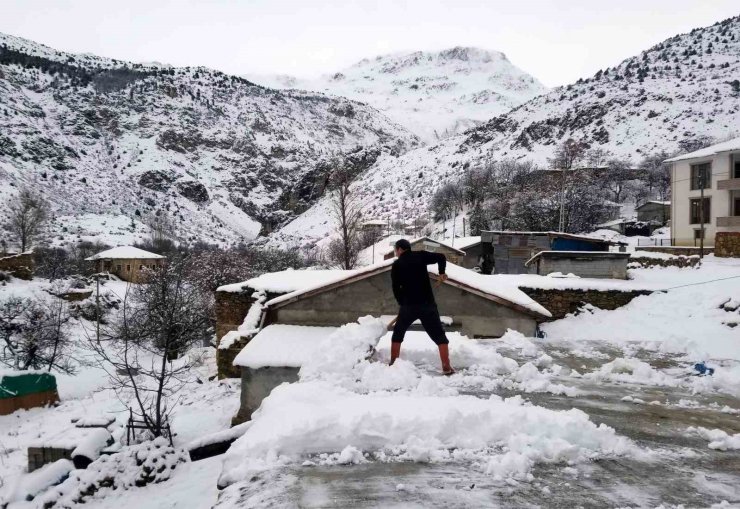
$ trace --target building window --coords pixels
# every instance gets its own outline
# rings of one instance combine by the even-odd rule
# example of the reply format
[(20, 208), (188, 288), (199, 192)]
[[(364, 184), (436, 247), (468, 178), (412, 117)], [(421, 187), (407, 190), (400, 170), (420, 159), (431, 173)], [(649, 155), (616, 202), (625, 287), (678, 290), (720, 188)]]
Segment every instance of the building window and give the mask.
[(691, 165), (691, 174), (690, 178), (691, 184), (691, 190), (699, 190), (700, 188), (702, 176), (704, 177), (704, 189), (711, 189), (711, 163), (703, 163), (701, 164)]
[(140, 270), (144, 270), (144, 265), (142, 264), (141, 263), (139, 271)]
[[(735, 159), (734, 164), (733, 178), (740, 178), (740, 160), (736, 160)], [(739, 156), (734, 156), (740, 158), (740, 154)]]
[[(700, 224), (702, 220), (700, 205), (701, 199), (690, 199), (690, 224)], [(704, 212), (704, 216), (703, 218), (705, 224), (711, 222), (711, 209), (710, 198), (703, 198), (704, 202), (703, 206)]]
[(127, 264), (126, 269), (127, 272), (130, 272), (131, 270), (131, 265), (129, 264)]
[(697, 241), (701, 239), (702, 239), (703, 234), (702, 236), (703, 231), (705, 234), (706, 230), (707, 229), (701, 230), (703, 229), (695, 229), (694, 232), (694, 240)]
[(116, 266), (116, 271), (120, 273), (122, 268), (122, 265), (118, 264)]

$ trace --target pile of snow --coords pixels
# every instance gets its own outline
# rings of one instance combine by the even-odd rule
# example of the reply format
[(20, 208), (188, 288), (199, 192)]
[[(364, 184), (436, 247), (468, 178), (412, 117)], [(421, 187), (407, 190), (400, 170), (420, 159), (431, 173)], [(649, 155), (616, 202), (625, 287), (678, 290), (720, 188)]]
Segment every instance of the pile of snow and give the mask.
[(28, 474), (22, 477), (13, 488), (6, 500), (0, 499), (0, 507), (4, 503), (32, 501), (38, 494), (61, 482), (66, 478), (74, 468), (73, 463), (67, 459), (60, 459)]
[(86, 470), (73, 470), (65, 481), (37, 498), (42, 507), (67, 507), (92, 498), (101, 498), (113, 492), (162, 482), (169, 479), (178, 465), (187, 461), (186, 452), (173, 449), (164, 438), (160, 437), (153, 441), (127, 448), (121, 452), (110, 456), (103, 456), (89, 465)]
[[(409, 332), (402, 346), (402, 357), (392, 366), (387, 365), (390, 338), (381, 319), (366, 317), (355, 323), (347, 324), (326, 337), (312, 356), (302, 364), (298, 383), (280, 385), (263, 401), (243, 435), (230, 447), (218, 485), (225, 486), (249, 479), (253, 471), (289, 464), (353, 464), (368, 461), (431, 461), (466, 460), (496, 479), (511, 478), (529, 481), (533, 464), (544, 462), (576, 462), (606, 455), (631, 453), (635, 449), (628, 439), (617, 436), (612, 428), (592, 423), (580, 410), (556, 411), (526, 404), (518, 397), (505, 400), (495, 395), (485, 398), (462, 395), (453, 386), (504, 375), (514, 384), (533, 385), (532, 390), (565, 391), (551, 386), (549, 377), (536, 366), (554, 369), (551, 357), (543, 355), (519, 368), (517, 362), (456, 333), (449, 334), (452, 362), (459, 367), (470, 366), (471, 375), (460, 373), (450, 378), (427, 376), (416, 364), (439, 364), (437, 346), (421, 332)], [(524, 338), (511, 337), (507, 341), (525, 348)], [(368, 360), (375, 343), (378, 362)]]
[(335, 383), (340, 383), (354, 378), (354, 371), (361, 362), (369, 357), (380, 339), (386, 332), (386, 326), (381, 319), (366, 316), (359, 319), (357, 323), (351, 323), (344, 325), (322, 340), (315, 354), (302, 367), (299, 373), (301, 380), (331, 380)]
[(607, 380), (618, 382), (648, 385), (671, 386), (677, 386), (681, 384), (681, 380), (657, 370), (647, 363), (634, 358), (617, 358), (610, 362), (604, 364), (597, 370), (593, 372), (585, 374), (584, 378), (599, 380)]
[(481, 468), (495, 477), (514, 477), (528, 480), (529, 469), (537, 462), (577, 462), (604, 455), (629, 453), (634, 448), (628, 439), (617, 436), (612, 428), (592, 423), (581, 410), (557, 411), (524, 404), (520, 398), (502, 399), (495, 395), (486, 400), (469, 395), (452, 397), (429, 395), (375, 393), (359, 394), (323, 381), (279, 385), (263, 402), (250, 428), (231, 448), (227, 454), (219, 485), (224, 486), (249, 478), (252, 470), (303, 459), (314, 454), (343, 451), (349, 446), (368, 453), (376, 460), (389, 459), (419, 461), (441, 461), (475, 455), (482, 461)]
[(712, 449), (722, 450), (723, 451), (740, 449), (740, 433), (738, 433), (731, 435), (720, 429), (709, 429), (701, 427), (689, 427), (687, 431), (698, 434), (700, 437), (709, 441), (708, 447)]

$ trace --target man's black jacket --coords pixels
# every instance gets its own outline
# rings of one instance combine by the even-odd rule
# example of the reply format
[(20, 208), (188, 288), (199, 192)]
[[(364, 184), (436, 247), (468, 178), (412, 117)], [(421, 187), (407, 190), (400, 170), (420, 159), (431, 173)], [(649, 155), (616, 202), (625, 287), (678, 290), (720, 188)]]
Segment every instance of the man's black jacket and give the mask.
[(443, 254), (424, 251), (405, 251), (393, 264), (391, 272), (392, 284), (394, 295), (400, 305), (434, 305), (435, 301), (427, 269), (427, 265), (438, 264), (439, 274), (445, 274), (446, 258)]

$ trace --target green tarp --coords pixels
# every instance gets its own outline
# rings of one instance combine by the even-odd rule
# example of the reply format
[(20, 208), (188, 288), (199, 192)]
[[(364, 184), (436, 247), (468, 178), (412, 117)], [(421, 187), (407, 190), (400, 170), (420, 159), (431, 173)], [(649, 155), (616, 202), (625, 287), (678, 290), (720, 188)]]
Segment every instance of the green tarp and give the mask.
[(40, 373), (36, 372), (30, 373), (14, 372), (14, 373), (0, 375), (0, 399), (9, 398), (30, 394), (49, 391), (56, 390), (56, 381), (54, 376), (48, 373)]

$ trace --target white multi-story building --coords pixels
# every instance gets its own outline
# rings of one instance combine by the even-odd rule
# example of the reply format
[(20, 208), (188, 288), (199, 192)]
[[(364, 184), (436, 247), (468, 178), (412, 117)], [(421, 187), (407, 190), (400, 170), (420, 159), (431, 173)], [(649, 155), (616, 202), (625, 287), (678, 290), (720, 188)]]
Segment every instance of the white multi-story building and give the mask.
[[(690, 246), (699, 245), (701, 237), (703, 219), (705, 245), (710, 246), (714, 245), (715, 235), (719, 232), (740, 232), (740, 137), (666, 160), (671, 166), (671, 237), (673, 246)], [(704, 188), (702, 201), (702, 183)]]

